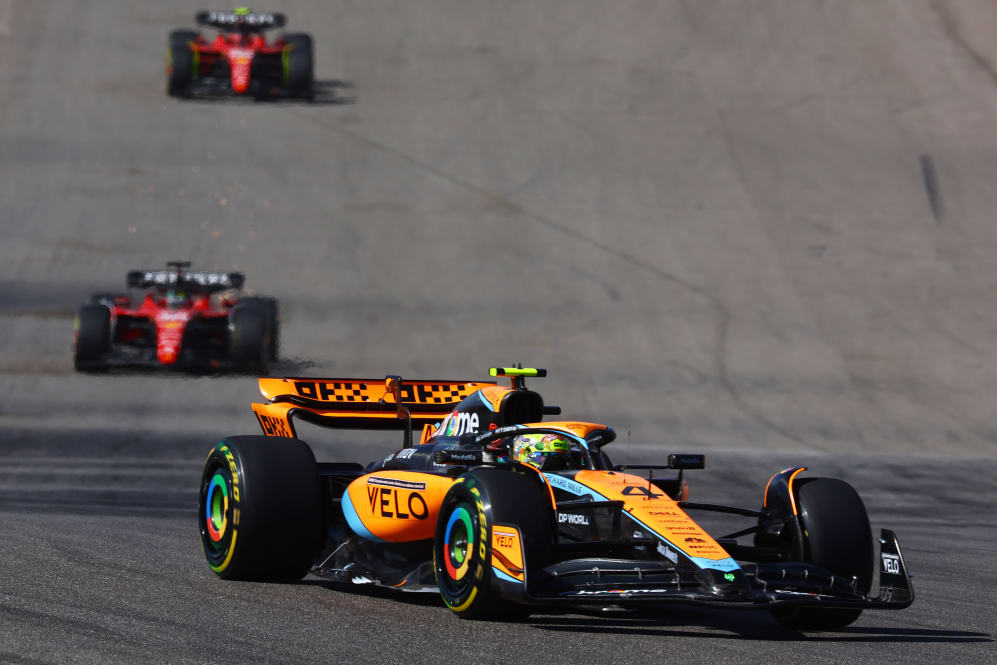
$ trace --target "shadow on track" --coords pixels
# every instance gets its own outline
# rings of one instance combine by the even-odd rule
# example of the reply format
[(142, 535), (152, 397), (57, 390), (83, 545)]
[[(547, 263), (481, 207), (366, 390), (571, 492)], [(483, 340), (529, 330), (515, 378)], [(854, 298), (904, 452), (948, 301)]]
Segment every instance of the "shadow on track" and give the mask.
[[(166, 366), (154, 363), (144, 364), (121, 364), (97, 369), (77, 370), (78, 374), (97, 376), (111, 375), (120, 376), (152, 376), (184, 378), (189, 377), (246, 377), (252, 380), (262, 377), (283, 376), (301, 376), (304, 371), (318, 365), (315, 361), (303, 359), (281, 358), (271, 362), (266, 372), (262, 374), (238, 368), (214, 368), (206, 366)], [(67, 368), (71, 367), (67, 362)]]
[[(591, 618), (567, 617), (534, 617), (527, 621), (536, 628), (557, 632), (621, 634), (644, 637), (708, 637), (712, 639), (727, 639), (790, 642), (918, 643), (963, 643), (994, 642), (993, 635), (967, 631), (865, 626), (854, 626), (839, 631), (823, 633), (804, 633), (784, 628), (775, 623), (765, 612), (738, 613), (685, 608), (681, 615), (671, 616), (664, 613), (653, 617), (621, 618), (617, 615)], [(732, 631), (727, 634), (712, 631)], [(698, 631), (697, 626), (709, 631)]]
[[(782, 642), (898, 643), (985, 643), (994, 641), (993, 636), (987, 633), (953, 630), (865, 626), (854, 626), (839, 631), (822, 633), (804, 633), (780, 627), (765, 611), (750, 612), (722, 611), (684, 606), (681, 612), (669, 613), (666, 609), (652, 613), (576, 608), (568, 610), (544, 608), (527, 618), (511, 618), (507, 621), (553, 632), (624, 635), (638, 637), (692, 637)], [(388, 600), (405, 605), (446, 609), (437, 593), (405, 593), (371, 585), (352, 585), (322, 580), (310, 579), (292, 584), (323, 587), (332, 592)]]
[(405, 592), (372, 585), (358, 585), (348, 584), (322, 579), (307, 579), (290, 583), (296, 585), (322, 587), (332, 592), (372, 598), (396, 601), (408, 605), (445, 608), (438, 593), (432, 592)]

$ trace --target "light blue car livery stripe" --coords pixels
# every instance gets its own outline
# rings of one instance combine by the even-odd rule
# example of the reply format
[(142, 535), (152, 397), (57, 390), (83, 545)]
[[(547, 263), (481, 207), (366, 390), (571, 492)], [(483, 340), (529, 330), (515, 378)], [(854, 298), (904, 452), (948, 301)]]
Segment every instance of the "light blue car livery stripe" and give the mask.
[(522, 584), (522, 581), (512, 577), (500, 570), (494, 566), (492, 566), (492, 572), (500, 579), (518, 584)]
[[(636, 523), (655, 535), (665, 543), (680, 552), (701, 569), (713, 569), (725, 572), (740, 570), (740, 566), (731, 558), (715, 560), (685, 555), (682, 548), (665, 538), (654, 529), (624, 510), (623, 513)], [(544, 473), (544, 476), (552, 486), (579, 496), (589, 496), (598, 501), (608, 500), (603, 495), (576, 481), (557, 475)]]
[(707, 559), (699, 557), (689, 557), (693, 562), (702, 569), (713, 569), (725, 572), (740, 570), (740, 566), (731, 558), (717, 560)]
[(378, 542), (385, 542), (373, 534), (366, 528), (360, 519), (351, 501), (348, 490), (344, 494), (341, 503), (344, 515), (350, 528), (358, 535), (364, 538)]
[(579, 496), (589, 496), (598, 501), (604, 501), (608, 499), (599, 493), (578, 482), (562, 476), (544, 473), (544, 476), (552, 487), (558, 488)]
[(482, 394), (481, 389), (476, 393), (480, 399), (489, 410), (493, 412), (495, 411), (495, 409), (489, 400)]

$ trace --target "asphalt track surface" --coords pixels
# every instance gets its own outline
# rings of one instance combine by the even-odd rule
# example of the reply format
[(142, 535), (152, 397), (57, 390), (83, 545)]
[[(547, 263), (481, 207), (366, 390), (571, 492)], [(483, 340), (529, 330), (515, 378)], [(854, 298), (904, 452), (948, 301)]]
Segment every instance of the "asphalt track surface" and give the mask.
[[(388, 1), (283, 3), (292, 27), (314, 33), (321, 92), (316, 104), (169, 100), (162, 91), (163, 47), (168, 29), (191, 25), (194, 3), (0, 1), (0, 663), (408, 662), (988, 663), (996, 658), (997, 428), (994, 423), (997, 250), (997, 6), (991, 0), (584, 2)], [(673, 451), (706, 451), (709, 469), (693, 476), (693, 497), (754, 507), (770, 472), (798, 462), (853, 483), (865, 499), (874, 525), (898, 531), (919, 597), (906, 612), (867, 612), (848, 630), (823, 634), (787, 633), (762, 614), (674, 609), (648, 616), (617, 611), (536, 615), (522, 624), (457, 621), (431, 596), (346, 591), (310, 579), (294, 585), (225, 584), (210, 574), (199, 550), (194, 509), (200, 463), (219, 436), (254, 432), (252, 378), (148, 374), (76, 375), (69, 357), (73, 312), (90, 291), (118, 288), (126, 270), (178, 258), (248, 273), (248, 285), (284, 304), (281, 374), (480, 378), (489, 365), (521, 361), (550, 369), (539, 388), (570, 417), (606, 422), (620, 431), (616, 460), (651, 461)], [(397, 447), (389, 438), (303, 431), (321, 459), (369, 461)]]

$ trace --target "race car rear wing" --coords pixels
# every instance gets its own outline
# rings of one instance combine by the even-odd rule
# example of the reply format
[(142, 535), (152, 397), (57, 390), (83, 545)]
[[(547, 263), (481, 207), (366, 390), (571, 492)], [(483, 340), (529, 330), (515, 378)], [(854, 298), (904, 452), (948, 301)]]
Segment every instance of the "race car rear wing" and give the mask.
[(320, 426), (341, 429), (401, 430), (406, 433), (406, 446), (410, 444), (412, 430), (439, 422), (464, 399), (479, 389), (497, 385), (493, 382), (454, 380), (404, 380), (398, 376), (388, 376), (382, 379), (338, 378), (261, 378), (258, 385), (268, 404), (251, 404), (265, 434), (272, 436), (296, 437), (292, 419), (298, 418)]
[(246, 10), (235, 10), (233, 11), (200, 11), (196, 13), (195, 18), (197, 24), (222, 29), (229, 29), (242, 26), (255, 31), (283, 27), (286, 23), (285, 14), (272, 12), (250, 12)]
[(127, 284), (129, 288), (143, 288), (178, 286), (209, 292), (215, 292), (230, 289), (241, 289), (245, 281), (243, 273), (233, 272), (228, 273), (196, 270), (132, 270), (127, 273)]

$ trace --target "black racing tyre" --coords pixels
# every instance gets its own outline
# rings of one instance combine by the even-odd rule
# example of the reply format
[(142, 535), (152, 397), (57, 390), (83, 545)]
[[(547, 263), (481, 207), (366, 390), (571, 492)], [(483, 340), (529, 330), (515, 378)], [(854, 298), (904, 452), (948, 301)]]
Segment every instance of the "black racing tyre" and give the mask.
[(284, 37), (286, 44), (282, 55), (283, 75), (284, 84), (290, 93), (311, 98), (314, 77), (313, 50), (312, 37), (304, 33), (289, 33)]
[[(857, 578), (857, 591), (868, 593), (871, 587), (874, 563), (874, 548), (871, 528), (864, 504), (852, 486), (841, 480), (829, 478), (808, 478), (796, 481), (794, 488), (803, 535), (803, 560), (823, 568), (846, 579)], [(771, 613), (780, 624), (796, 630), (836, 630), (852, 623), (861, 615), (862, 609), (833, 609), (808, 606), (775, 608)]]
[(262, 296), (248, 296), (240, 299), (240, 304), (261, 307), (267, 312), (268, 340), (271, 361), (277, 360), (279, 356), (279, 342), (280, 322), (278, 301), (275, 298)]
[(446, 606), (459, 617), (471, 619), (488, 618), (520, 618), (528, 615), (528, 608), (499, 598), (492, 584), (492, 528), (497, 522), (517, 526), (523, 539), (527, 570), (541, 567), (549, 562), (553, 545), (553, 519), (549, 496), (537, 477), (507, 469), (474, 469), (461, 476), (448, 492), (441, 505), (434, 542), (433, 565), (440, 593)]
[(210, 567), (220, 578), (256, 581), (297, 581), (307, 574), (322, 548), (324, 536), (324, 497), (314, 456), (309, 446), (301, 440), (259, 436), (236, 436), (223, 439), (211, 452), (206, 460), (200, 486), (198, 521), (203, 551)]
[(74, 364), (76, 371), (94, 371), (104, 369), (105, 365), (104, 357), (110, 346), (110, 310), (105, 305), (86, 305), (81, 307), (76, 318), (75, 325)]
[(271, 354), (269, 346), (268, 316), (265, 308), (252, 304), (240, 304), (233, 309), (231, 317), (231, 352), (232, 360), (239, 369), (250, 372), (265, 373), (270, 360)]
[(195, 74), (194, 68), (195, 64), (194, 55), (191, 44), (197, 38), (197, 32), (189, 30), (175, 30), (170, 33), (167, 48), (167, 95), (174, 97), (181, 97), (188, 96)]

